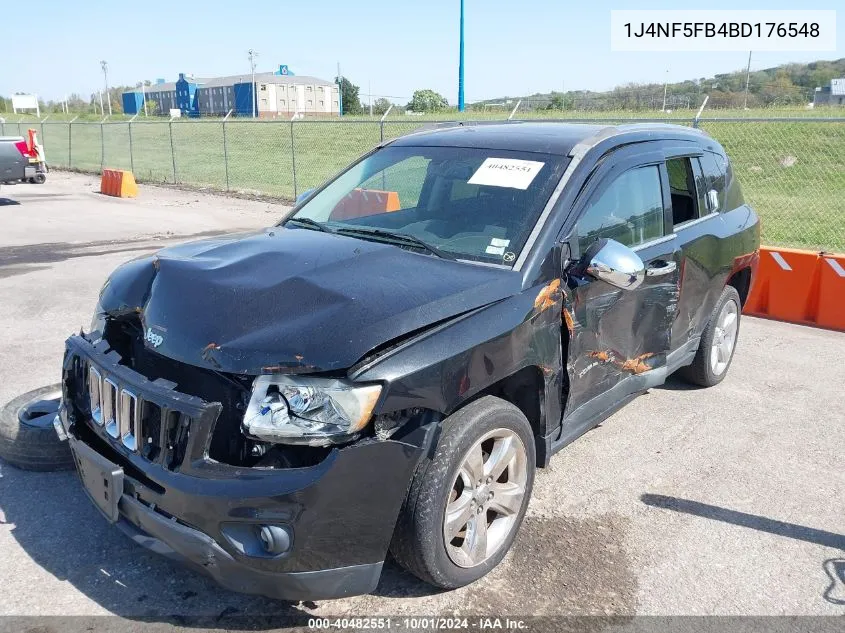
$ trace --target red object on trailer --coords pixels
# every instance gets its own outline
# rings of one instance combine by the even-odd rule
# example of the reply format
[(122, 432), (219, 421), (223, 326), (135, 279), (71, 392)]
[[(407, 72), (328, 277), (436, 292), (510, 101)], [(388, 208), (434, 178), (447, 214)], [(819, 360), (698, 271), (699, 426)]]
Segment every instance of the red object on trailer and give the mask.
[(16, 144), (23, 155), (28, 158), (29, 164), (26, 169), (26, 175), (25, 180), (31, 183), (40, 184), (46, 182), (46, 174), (48, 170), (43, 146), (38, 142), (36, 129), (29, 128), (27, 139)]
[(31, 158), (31, 156), (27, 142), (23, 140), (15, 142), (15, 146), (21, 154), (23, 156), (26, 158)]

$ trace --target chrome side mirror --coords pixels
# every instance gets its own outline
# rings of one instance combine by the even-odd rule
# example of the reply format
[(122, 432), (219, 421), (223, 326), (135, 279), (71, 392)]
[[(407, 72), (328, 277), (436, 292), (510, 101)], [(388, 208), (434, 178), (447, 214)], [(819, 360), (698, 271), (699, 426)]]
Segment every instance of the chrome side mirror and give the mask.
[(595, 278), (606, 282), (618, 288), (626, 290), (633, 290), (641, 284), (646, 275), (644, 263), (634, 251), (613, 239), (603, 239), (589, 249), (586, 254), (587, 260), (586, 273)]
[(299, 205), (308, 198), (314, 193), (315, 189), (311, 188), (297, 195), (295, 203), (297, 207)]

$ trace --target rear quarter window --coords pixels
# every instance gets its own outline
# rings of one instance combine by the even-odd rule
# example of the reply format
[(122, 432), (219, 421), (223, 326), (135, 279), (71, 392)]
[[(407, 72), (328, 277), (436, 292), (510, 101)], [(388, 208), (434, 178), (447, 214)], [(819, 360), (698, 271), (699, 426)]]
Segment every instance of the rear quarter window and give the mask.
[(719, 207), (724, 210), (733, 210), (745, 204), (744, 199), (739, 181), (734, 171), (729, 159), (725, 158), (725, 200), (723, 205)]
[(711, 152), (704, 152), (700, 160), (707, 190), (714, 189), (718, 195), (720, 212), (729, 211), (741, 206), (745, 203), (740, 184), (729, 159), (725, 156)]

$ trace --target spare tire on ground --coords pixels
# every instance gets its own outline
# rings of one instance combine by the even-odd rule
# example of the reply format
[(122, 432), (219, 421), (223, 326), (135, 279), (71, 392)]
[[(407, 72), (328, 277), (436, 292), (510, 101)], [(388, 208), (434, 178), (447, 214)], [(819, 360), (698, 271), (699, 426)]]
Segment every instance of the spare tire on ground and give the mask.
[(61, 396), (61, 384), (54, 384), (25, 393), (9, 402), (0, 411), (0, 457), (12, 465), (22, 469), (38, 471), (70, 470), (74, 468), (74, 461), (67, 441), (60, 441), (53, 427), (53, 421), (58, 412)]

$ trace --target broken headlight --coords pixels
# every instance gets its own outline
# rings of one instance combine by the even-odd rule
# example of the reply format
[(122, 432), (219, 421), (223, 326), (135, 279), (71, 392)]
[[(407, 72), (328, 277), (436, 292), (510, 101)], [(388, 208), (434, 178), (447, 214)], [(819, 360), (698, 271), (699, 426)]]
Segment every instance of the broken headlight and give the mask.
[(89, 333), (97, 331), (103, 334), (105, 330), (105, 314), (99, 302), (98, 301), (89, 328)]
[(381, 391), (380, 385), (361, 385), (341, 380), (280, 375), (262, 375), (255, 379), (250, 400), (242, 424), (243, 433), (253, 439), (277, 443), (324, 445), (340, 442), (361, 431), (369, 421)]

